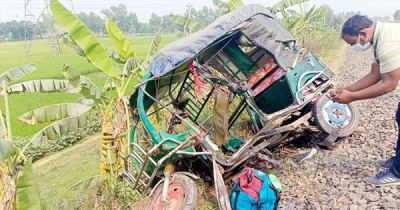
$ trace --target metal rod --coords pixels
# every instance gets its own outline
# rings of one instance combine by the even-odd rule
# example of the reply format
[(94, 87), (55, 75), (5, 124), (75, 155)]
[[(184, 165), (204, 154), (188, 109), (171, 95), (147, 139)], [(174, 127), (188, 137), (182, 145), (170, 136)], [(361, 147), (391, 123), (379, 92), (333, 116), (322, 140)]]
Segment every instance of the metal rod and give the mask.
[(179, 119), (188, 124), (193, 130), (197, 132), (197, 134), (200, 134), (200, 130), (179, 115), (174, 112), (166, 106), (159, 101), (144, 90), (144, 88), (141, 88), (144, 93), (150, 98), (154, 101), (161, 105), (162, 106), (172, 114), (178, 118)]
[(212, 94), (215, 88), (213, 85), (212, 88), (209, 94), (202, 104), (202, 105), (198, 113), (199, 113), (195, 118), (193, 121), (196, 121), (200, 115), (199, 115), (202, 111), (204, 109), (205, 105), (208, 101)]
[(242, 99), (240, 103), (237, 108), (236, 108), (234, 112), (229, 119), (229, 124), (228, 129), (230, 129), (230, 128), (239, 116), (240, 116), (241, 112), (243, 112), (243, 110), (241, 110), (243, 105), (245, 104), (243, 103), (247, 100), (243, 99)]
[[(171, 155), (175, 153), (182, 148), (184, 144), (185, 145), (192, 139), (188, 139), (183, 142), (180, 142), (170, 138), (168, 138), (164, 140), (173, 140), (173, 142), (179, 142), (177, 147), (170, 152), (158, 161), (156, 165), (156, 168), (153, 173), (148, 182), (150, 184), (154, 178), (156, 174), (156, 173), (164, 161), (170, 157)], [(156, 148), (152, 148), (146, 155), (146, 158), (150, 156), (152, 156), (151, 155), (155, 149)], [(144, 192), (146, 192), (148, 185), (146, 185), (144, 189)]]
[(193, 155), (212, 155), (212, 152), (192, 152), (180, 151), (175, 152), (178, 154)]
[[(162, 108), (159, 108), (151, 113), (146, 116), (150, 116), (155, 113), (163, 109), (164, 109), (164, 107), (160, 107)], [(172, 102), (167, 103), (166, 106), (170, 105), (174, 102), (170, 101)]]

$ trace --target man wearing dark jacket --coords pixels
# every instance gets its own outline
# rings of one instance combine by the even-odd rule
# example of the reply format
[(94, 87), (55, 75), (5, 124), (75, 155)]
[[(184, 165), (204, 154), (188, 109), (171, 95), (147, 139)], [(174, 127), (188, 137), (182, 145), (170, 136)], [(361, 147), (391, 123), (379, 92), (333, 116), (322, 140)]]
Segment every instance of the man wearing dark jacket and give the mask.
[[(353, 101), (378, 97), (394, 90), (396, 87), (400, 78), (400, 23), (393, 23), (373, 22), (365, 16), (355, 15), (346, 21), (342, 29), (342, 39), (356, 51), (364, 51), (372, 47), (374, 54), (374, 59), (371, 66), (371, 71), (359, 80), (345, 88), (330, 89), (329, 93), (335, 102), (347, 104)], [(377, 163), (382, 167), (387, 169), (378, 173), (375, 177), (367, 178), (366, 182), (379, 186), (388, 185), (400, 185), (400, 130), (399, 131), (396, 151), (396, 155), (386, 160), (381, 160)], [(396, 115), (396, 120), (400, 128), (400, 102)]]

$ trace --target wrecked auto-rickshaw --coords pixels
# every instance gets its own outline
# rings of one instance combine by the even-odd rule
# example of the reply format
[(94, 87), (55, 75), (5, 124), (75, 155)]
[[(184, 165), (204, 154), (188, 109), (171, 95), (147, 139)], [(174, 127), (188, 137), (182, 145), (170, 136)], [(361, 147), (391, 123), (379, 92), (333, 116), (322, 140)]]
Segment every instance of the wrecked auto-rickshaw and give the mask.
[(160, 50), (154, 57), (147, 71), (130, 98), (130, 104), (134, 122), (131, 132), (130, 154), (126, 156), (122, 155), (125, 163), (123, 175), (126, 182), (140, 195), (150, 195), (148, 209), (194, 209), (197, 202), (197, 189), (193, 180), (205, 181), (215, 185), (220, 207), (229, 205), (224, 182), (237, 174), (250, 159), (257, 157), (257, 154), (292, 139), (293, 133), (305, 130), (319, 130), (328, 134), (340, 128), (339, 137), (347, 136), (354, 131), (358, 123), (356, 107), (352, 104), (338, 104), (329, 99), (326, 94), (327, 90), (332, 87), (331, 82), (335, 74), (323, 61), (306, 50), (286, 28), (282, 26), (266, 8), (260, 5), (247, 5), (221, 17), (204, 29), (169, 44)]

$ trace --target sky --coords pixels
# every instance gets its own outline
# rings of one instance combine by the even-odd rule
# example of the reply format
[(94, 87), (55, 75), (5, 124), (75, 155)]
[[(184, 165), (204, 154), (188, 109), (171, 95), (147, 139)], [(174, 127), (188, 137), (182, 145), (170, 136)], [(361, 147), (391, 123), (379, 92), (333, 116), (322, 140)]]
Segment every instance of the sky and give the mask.
[[(213, 7), (212, 0), (58, 0), (68, 8), (72, 9), (72, 5), (77, 13), (82, 11), (86, 13), (93, 12), (100, 14), (100, 10), (104, 8), (110, 8), (110, 6), (116, 6), (119, 4), (123, 4), (127, 7), (129, 12), (135, 12), (137, 15), (140, 22), (147, 22), (153, 12), (160, 16), (171, 13), (178, 14), (183, 14), (187, 8), (185, 7), (189, 4), (193, 5), (193, 8), (200, 9), (204, 6)], [(367, 15), (371, 17), (378, 16), (383, 16), (387, 15), (391, 17), (396, 10), (400, 9), (400, 0), (310, 0), (308, 3), (310, 9), (312, 5), (320, 6), (321, 5), (328, 5), (333, 9), (336, 14), (340, 12), (360, 11), (362, 15)], [(0, 0), (0, 22), (5, 22), (13, 20), (25, 20), (25, 2), (28, 0)], [(47, 2), (51, 0), (30, 0), (27, 9), (36, 19), (44, 9)], [(246, 4), (260, 4), (266, 6), (271, 6), (280, 1), (278, 0), (242, 0)], [(299, 7), (297, 6), (293, 6), (293, 10)]]

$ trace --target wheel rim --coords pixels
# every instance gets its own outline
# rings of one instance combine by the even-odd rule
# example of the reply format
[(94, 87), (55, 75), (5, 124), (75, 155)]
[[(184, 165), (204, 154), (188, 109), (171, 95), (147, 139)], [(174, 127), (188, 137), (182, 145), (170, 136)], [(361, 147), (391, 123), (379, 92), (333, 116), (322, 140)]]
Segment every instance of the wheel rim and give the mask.
[(327, 125), (331, 127), (332, 128), (337, 128), (337, 126), (344, 127), (348, 126), (350, 124), (352, 117), (352, 112), (350, 106), (346, 104), (342, 104), (336, 103), (329, 99), (323, 104), (322, 108), (322, 112), (323, 118)]
[(167, 197), (167, 201), (169, 201), (169, 204), (167, 205), (163, 202), (161, 202), (161, 197), (162, 191), (160, 191), (153, 203), (152, 210), (179, 210), (183, 207), (185, 199), (186, 194), (185, 193), (185, 188), (182, 182), (174, 182), (169, 185), (168, 190)]

